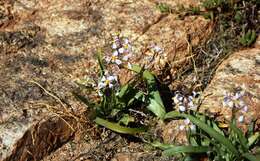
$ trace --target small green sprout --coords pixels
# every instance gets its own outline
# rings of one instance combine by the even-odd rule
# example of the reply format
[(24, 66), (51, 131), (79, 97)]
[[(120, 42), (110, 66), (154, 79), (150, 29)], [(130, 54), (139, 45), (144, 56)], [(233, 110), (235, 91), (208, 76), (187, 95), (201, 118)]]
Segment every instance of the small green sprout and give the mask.
[(245, 31), (240, 39), (240, 43), (244, 46), (249, 46), (253, 44), (255, 42), (256, 38), (256, 32), (253, 30), (248, 30), (245, 34)]
[(161, 13), (171, 13), (172, 11), (171, 7), (167, 4), (163, 3), (158, 3), (156, 7), (158, 8), (156, 9), (159, 9)]

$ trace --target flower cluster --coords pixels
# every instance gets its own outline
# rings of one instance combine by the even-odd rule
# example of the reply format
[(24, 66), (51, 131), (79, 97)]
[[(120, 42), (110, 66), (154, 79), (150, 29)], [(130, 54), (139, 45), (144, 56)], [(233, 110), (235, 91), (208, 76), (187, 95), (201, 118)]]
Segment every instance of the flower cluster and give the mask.
[(179, 130), (184, 131), (184, 130), (189, 131), (187, 130), (195, 131), (196, 130), (196, 126), (192, 123), (191, 122), (188, 118), (184, 120), (184, 124), (183, 124), (179, 126)]
[(243, 100), (243, 96), (245, 95), (245, 91), (241, 90), (240, 91), (232, 92), (234, 93), (225, 92), (224, 95), (223, 102), (223, 106), (225, 107), (232, 108), (230, 109), (238, 111), (242, 114), (238, 117), (238, 121), (240, 122), (243, 122), (244, 120), (244, 116), (243, 114), (248, 112), (248, 107), (244, 101)]
[(196, 111), (198, 106), (197, 107), (197, 103), (198, 99), (197, 98), (199, 94), (198, 93), (193, 91), (192, 94), (193, 95), (185, 96), (178, 91), (177, 92), (176, 90), (175, 95), (173, 98), (174, 104), (176, 108), (177, 109), (181, 112), (187, 112), (189, 110)]
[(109, 64), (115, 64), (119, 66), (123, 64), (123, 63), (127, 63), (128, 67), (128, 69), (131, 65), (128, 61), (129, 59), (132, 55), (132, 47), (128, 38), (124, 38), (119, 35), (119, 33), (116, 33), (113, 37), (111, 48), (112, 48), (112, 52), (111, 56), (105, 58), (106, 62)]
[(116, 75), (109, 74), (108, 71), (105, 71), (104, 75), (103, 75), (98, 84), (98, 93), (101, 97), (103, 95), (104, 91), (104, 90), (109, 89), (117, 90), (119, 86), (119, 84), (118, 79)]

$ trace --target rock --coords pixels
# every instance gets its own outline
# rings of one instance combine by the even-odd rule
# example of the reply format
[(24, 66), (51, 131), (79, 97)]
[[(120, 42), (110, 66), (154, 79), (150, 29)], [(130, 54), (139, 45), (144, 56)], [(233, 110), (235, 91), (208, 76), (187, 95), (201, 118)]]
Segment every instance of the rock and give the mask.
[[(200, 112), (206, 112), (211, 115), (217, 117), (217, 120), (224, 122), (224, 120), (230, 120), (232, 115), (232, 108), (226, 106), (235, 106), (238, 108), (236, 114), (236, 118), (238, 121), (240, 127), (245, 131), (248, 124), (254, 119), (259, 120), (260, 104), (260, 68), (259, 64), (260, 60), (260, 48), (253, 48), (251, 49), (247, 49), (233, 53), (229, 58), (221, 63), (216, 72), (216, 73), (211, 82), (205, 90), (203, 94), (205, 97), (200, 108)], [(228, 94), (233, 95), (233, 103), (229, 100)], [(226, 96), (224, 101), (225, 94)]]
[(194, 6), (199, 6), (201, 2), (199, 1), (201, 0), (184, 0), (180, 1), (176, 0), (153, 0), (155, 3), (160, 4), (158, 3), (165, 4), (170, 5), (168, 6), (174, 9), (178, 7), (190, 8), (189, 7), (191, 6), (196, 7)]
[[(233, 94), (237, 93), (237, 98), (240, 91), (242, 97), (236, 100), (239, 105), (240, 102), (241, 110), (240, 108), (236, 114), (236, 117), (238, 125), (245, 132), (248, 126), (252, 120), (256, 120), (256, 131), (259, 131), (260, 119), (259, 115), (260, 109), (260, 68), (259, 64), (260, 54), (260, 49), (256, 44), (254, 48), (239, 51), (231, 54), (229, 58), (223, 61), (218, 68), (211, 82), (203, 92), (204, 99), (199, 109), (199, 112), (204, 113), (208, 115), (216, 118), (216, 120), (226, 124), (228, 119), (230, 121), (232, 114), (232, 109), (228, 107), (223, 107), (224, 97), (225, 93)], [(162, 129), (162, 138), (165, 143), (183, 144), (187, 144), (187, 139), (184, 131), (182, 131), (178, 128), (184, 123), (180, 120), (173, 120), (169, 122), (161, 125), (160, 124), (159, 129)]]
[[(185, 58), (191, 56), (187, 49), (189, 45), (195, 45), (204, 41), (210, 31), (210, 22), (200, 17), (189, 16), (181, 20), (175, 15), (164, 15), (156, 7), (156, 2), (146, 0), (141, 2), (137, 2), (130, 0), (108, 0), (89, 1), (75, 0), (31, 1), (22, 0), (18, 1), (8, 0), (0, 3), (0, 29), (0, 76), (0, 99), (0, 160), (27, 160), (40, 159), (72, 138), (74, 133), (69, 125), (73, 126), (79, 122), (75, 120), (86, 108), (74, 98), (71, 91), (77, 87), (73, 81), (86, 75), (96, 74), (97, 64), (94, 55), (98, 48), (105, 48), (110, 39), (112, 33), (119, 30), (137, 45), (137, 51), (145, 50), (142, 45), (148, 46), (153, 43), (160, 45), (165, 52), (173, 69), (172, 74), (177, 71), (180, 62), (188, 63)], [(47, 90), (60, 98), (55, 98), (31, 81), (37, 82)], [(135, 58), (143, 59), (141, 52)], [(164, 64), (158, 67), (158, 71), (163, 70)], [(157, 67), (153, 67), (154, 71), (157, 72)], [(172, 42), (176, 48), (172, 48)], [(150, 55), (147, 51), (144, 55)], [(46, 145), (41, 141), (47, 141)], [(65, 104), (66, 108), (59, 103)]]
[[(10, 128), (8, 128), (8, 131), (0, 129), (5, 133), (1, 133), (1, 137), (2, 141), (3, 149), (2, 153), (4, 154), (2, 157), (4, 161), (15, 160), (19, 161), (28, 160), (40, 160), (44, 156), (48, 154), (52, 151), (56, 149), (69, 140), (73, 135), (73, 131), (68, 124), (62, 119), (56, 117), (52, 118), (48, 118), (48, 120), (41, 120), (34, 125), (28, 131), (27, 124), (21, 124), (21, 122), (12, 122), (13, 125), (10, 124)], [(6, 151), (9, 152), (11, 148), (12, 150), (10, 154), (6, 153)], [(15, 126), (16, 130), (12, 128)], [(16, 124), (20, 124), (21, 128), (20, 126)], [(8, 154), (7, 157), (5, 154)], [(31, 124), (34, 122), (30, 122)], [(6, 128), (8, 127), (3, 127)]]
[[(163, 79), (168, 79), (176, 77), (176, 73), (180, 73), (192, 65), (192, 58), (196, 59), (196, 55), (191, 54), (191, 46), (196, 46), (206, 41), (210, 34), (212, 30), (212, 24), (207, 20), (202, 17), (198, 16), (187, 16), (182, 20), (178, 19), (177, 15), (172, 14), (161, 18), (157, 23), (150, 27), (134, 42), (135, 50), (136, 55), (134, 55), (133, 64), (142, 64), (141, 66), (145, 65), (148, 69), (156, 74), (159, 78), (164, 77)], [(118, 75), (122, 75), (121, 79), (122, 83), (127, 82), (131, 77), (129, 73), (127, 78), (126, 75), (126, 71), (124, 71)], [(152, 52), (154, 47), (158, 47), (163, 51), (160, 53)]]

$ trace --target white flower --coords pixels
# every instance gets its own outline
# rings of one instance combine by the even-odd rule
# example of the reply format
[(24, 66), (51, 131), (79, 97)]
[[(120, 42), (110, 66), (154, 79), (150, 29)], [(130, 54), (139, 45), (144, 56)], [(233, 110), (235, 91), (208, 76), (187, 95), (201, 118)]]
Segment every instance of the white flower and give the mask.
[(109, 60), (113, 63), (116, 63), (118, 65), (122, 64), (122, 62), (118, 57), (118, 52), (116, 51), (114, 51), (111, 57), (111, 60)]
[(103, 93), (99, 90), (98, 89), (98, 94), (99, 96), (103, 96)]
[(159, 53), (159, 54), (162, 53), (162, 50), (159, 46), (155, 45), (156, 46), (152, 46), (154, 47), (152, 48), (154, 52)]
[(132, 69), (132, 64), (128, 62), (127, 67), (129, 68), (127, 69)]
[(113, 88), (115, 83), (117, 83), (117, 76), (106, 76), (108, 77), (103, 76), (98, 84), (98, 88), (101, 89), (108, 87), (109, 88)]
[(176, 94), (173, 98), (174, 103), (178, 104), (179, 103), (183, 101), (184, 97), (180, 94)]
[(193, 100), (193, 96), (188, 96), (188, 100), (191, 101)]
[(124, 48), (119, 48), (118, 51), (120, 54), (124, 53)]
[(244, 106), (243, 109), (244, 112), (248, 112), (248, 106)]
[(184, 112), (186, 111), (186, 107), (182, 105), (179, 106), (179, 111)]
[(239, 116), (238, 120), (241, 124), (244, 120), (244, 116), (242, 114), (241, 116)]
[(194, 131), (196, 130), (196, 126), (195, 125), (191, 123), (191, 122), (188, 118), (184, 120), (184, 124), (180, 125), (179, 128), (181, 131), (186, 129), (187, 130), (191, 129), (189, 130)]
[(190, 124), (190, 120), (188, 118), (184, 120), (185, 125), (189, 125)]
[(196, 130), (196, 126), (192, 124), (191, 126), (190, 124), (190, 127), (191, 131), (195, 131)]
[(117, 49), (117, 44), (115, 43), (113, 43), (111, 47), (113, 48), (111, 49)]
[(129, 44), (129, 41), (126, 37), (124, 40), (124, 44)]
[(180, 125), (179, 128), (182, 132), (185, 128), (185, 125)]

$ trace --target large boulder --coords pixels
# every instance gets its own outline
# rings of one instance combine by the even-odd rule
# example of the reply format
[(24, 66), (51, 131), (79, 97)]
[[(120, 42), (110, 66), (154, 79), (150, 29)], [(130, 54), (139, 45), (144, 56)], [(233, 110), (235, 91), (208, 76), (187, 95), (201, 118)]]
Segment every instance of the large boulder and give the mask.
[[(219, 65), (210, 83), (203, 92), (201, 96), (203, 101), (199, 108), (199, 112), (207, 115), (222, 123), (221, 126), (226, 127), (231, 119), (232, 117), (232, 110), (235, 115), (238, 126), (246, 133), (249, 124), (253, 121), (257, 122), (256, 123), (256, 131), (259, 131), (260, 119), (259, 113), (260, 111), (260, 68), (259, 64), (260, 58), (260, 52), (259, 43), (257, 40), (255, 44), (252, 48), (239, 51), (233, 53), (225, 60)], [(187, 144), (186, 131), (184, 130), (180, 130), (180, 126), (185, 124), (183, 120), (174, 120), (167, 123), (160, 125), (158, 129), (162, 129), (162, 137), (164, 142), (168, 143)]]
[(232, 110), (235, 115), (238, 123), (245, 132), (246, 128), (252, 121), (256, 120), (259, 127), (260, 97), (260, 68), (259, 64), (260, 60), (260, 48), (252, 48), (239, 51), (234, 53), (219, 66), (214, 77), (211, 82), (205, 90), (203, 94), (205, 97), (200, 108), (200, 112), (205, 112), (214, 117), (217, 117), (217, 120), (221, 121), (226, 123), (231, 120), (232, 116)]

